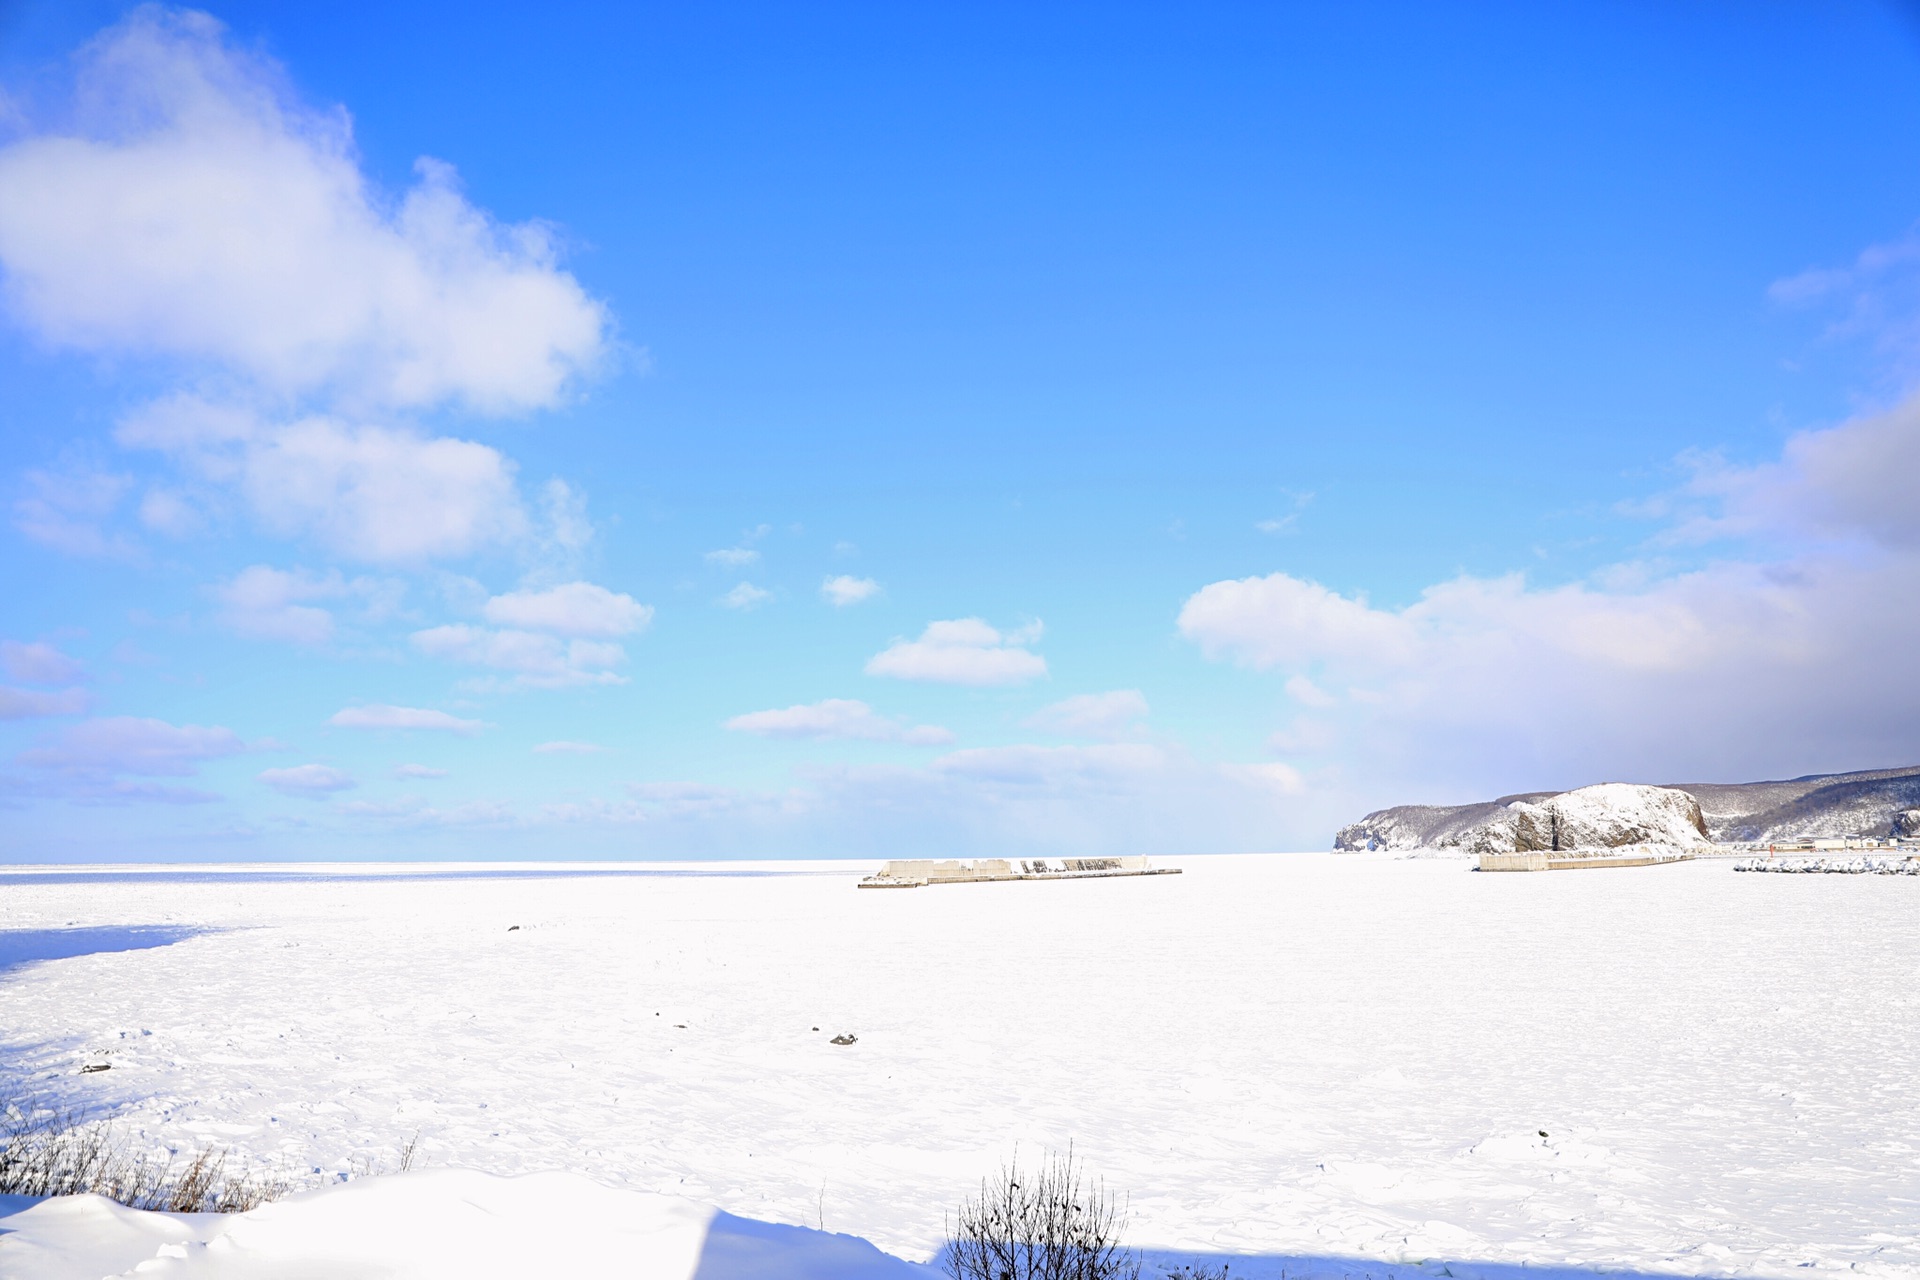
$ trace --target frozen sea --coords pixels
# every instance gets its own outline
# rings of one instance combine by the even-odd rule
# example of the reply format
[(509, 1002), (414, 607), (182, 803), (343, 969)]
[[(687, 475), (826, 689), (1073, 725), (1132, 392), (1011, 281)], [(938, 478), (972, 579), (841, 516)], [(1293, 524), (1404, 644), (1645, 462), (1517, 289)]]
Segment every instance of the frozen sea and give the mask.
[(417, 1133), (422, 1165), (510, 1174), (569, 1169), (608, 1186), (683, 1196), (744, 1217), (855, 1234), (910, 1260), (932, 1256), (951, 1208), (1006, 1158), (1068, 1145), (1129, 1200), (1132, 1243), (1181, 1255), (1234, 1255), (1233, 1276), (1391, 1274), (1410, 1266), (1496, 1276), (1515, 1266), (1684, 1274), (1920, 1273), (1920, 886), (1914, 877), (1735, 875), (1726, 862), (1528, 875), (1482, 875), (1456, 860), (1302, 854), (1183, 859), (1183, 876), (856, 890), (864, 863), (0, 869), (0, 1085), (8, 1095), (114, 1113), (143, 1144), (227, 1143), (262, 1167), (319, 1179), (392, 1164)]

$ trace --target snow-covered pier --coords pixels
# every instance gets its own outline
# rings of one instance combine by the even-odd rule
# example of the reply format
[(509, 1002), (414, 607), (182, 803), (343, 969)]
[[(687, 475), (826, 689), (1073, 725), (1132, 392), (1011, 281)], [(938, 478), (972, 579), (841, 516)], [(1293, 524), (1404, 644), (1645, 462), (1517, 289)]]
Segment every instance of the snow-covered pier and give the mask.
[(1516, 853), (1484, 853), (1479, 856), (1478, 871), (1535, 871), (1637, 867), (1689, 861), (1699, 855), (1697, 851), (1668, 848), (1627, 847), (1589, 850), (1535, 851)]
[(1004, 859), (984, 859), (968, 862), (953, 860), (892, 860), (884, 864), (880, 871), (859, 881), (860, 888), (915, 888), (929, 885), (1024, 880), (1048, 880), (1180, 874), (1180, 868), (1154, 868), (1144, 856), (1014, 860)]

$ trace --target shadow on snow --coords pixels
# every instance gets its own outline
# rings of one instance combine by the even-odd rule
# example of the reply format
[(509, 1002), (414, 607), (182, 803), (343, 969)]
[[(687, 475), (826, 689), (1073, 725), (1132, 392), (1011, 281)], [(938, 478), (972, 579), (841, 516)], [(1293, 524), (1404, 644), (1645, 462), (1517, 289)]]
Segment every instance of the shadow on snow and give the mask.
[[(1226, 1280), (1431, 1280), (1436, 1277), (1458, 1280), (1599, 1280), (1697, 1280), (1714, 1272), (1683, 1270), (1665, 1272), (1586, 1266), (1434, 1259), (1398, 1262), (1351, 1256), (1296, 1254), (1238, 1254), (1141, 1249), (1141, 1280), (1161, 1280), (1169, 1274), (1218, 1276), (1224, 1266)], [(761, 1280), (774, 1275), (784, 1280), (928, 1280), (949, 1275), (939, 1258), (922, 1265), (886, 1254), (863, 1238), (747, 1219), (722, 1212), (713, 1219), (694, 1280)]]
[(106, 926), (21, 930), (0, 930), (0, 977), (29, 963), (164, 947), (209, 931), (205, 928), (191, 926), (154, 925), (150, 926)]

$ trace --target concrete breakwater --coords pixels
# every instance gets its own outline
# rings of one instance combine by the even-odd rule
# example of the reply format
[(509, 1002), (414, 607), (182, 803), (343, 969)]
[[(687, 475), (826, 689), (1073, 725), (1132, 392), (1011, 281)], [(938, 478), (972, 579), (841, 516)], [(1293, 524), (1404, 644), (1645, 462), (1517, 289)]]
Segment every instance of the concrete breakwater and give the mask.
[(1692, 860), (1696, 856), (1694, 852), (1671, 849), (1626, 848), (1585, 851), (1538, 851), (1519, 853), (1484, 853), (1479, 856), (1478, 870), (1500, 872), (1614, 868), (1658, 865)]
[(926, 885), (1026, 880), (1046, 880), (1180, 874), (1180, 868), (1154, 868), (1144, 856), (1014, 860), (1008, 859), (983, 859), (967, 862), (956, 860), (893, 860), (884, 864), (880, 871), (859, 881), (860, 888), (918, 888)]

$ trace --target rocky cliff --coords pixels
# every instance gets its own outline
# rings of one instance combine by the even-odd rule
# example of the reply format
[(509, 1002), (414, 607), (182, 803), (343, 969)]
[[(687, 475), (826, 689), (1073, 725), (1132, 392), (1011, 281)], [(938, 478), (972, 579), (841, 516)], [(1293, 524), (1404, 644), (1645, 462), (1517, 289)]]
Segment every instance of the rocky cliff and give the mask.
[(1431, 810), (1414, 819), (1409, 810), (1384, 810), (1340, 831), (1335, 848), (1454, 848), (1473, 854), (1608, 848), (1646, 844), (1685, 847), (1709, 841), (1699, 801), (1681, 790), (1628, 784), (1602, 784), (1556, 795), (1517, 797), (1447, 812), (1448, 816), (1436, 821)]
[[(1920, 765), (1901, 768), (1742, 784), (1675, 784), (1658, 788), (1604, 784), (1563, 793), (1534, 792), (1460, 806), (1400, 806), (1374, 812), (1338, 832), (1336, 850), (1446, 848), (1475, 852), (1610, 846), (1632, 843), (1690, 844), (1681, 825), (1715, 841), (1761, 841), (1852, 836), (1920, 835)], [(1690, 798), (1699, 826), (1684, 812), (1685, 800), (1648, 797), (1652, 791)], [(1606, 835), (1644, 829), (1665, 831), (1667, 835), (1613, 839)], [(1545, 838), (1563, 841), (1558, 844), (1520, 844)]]

